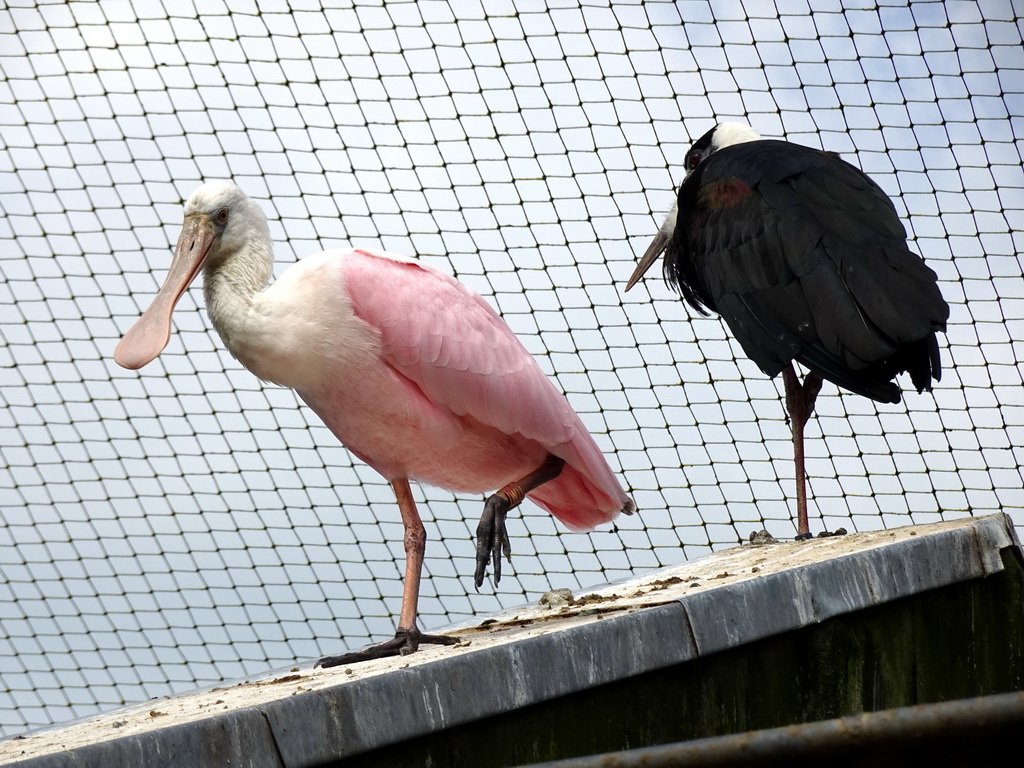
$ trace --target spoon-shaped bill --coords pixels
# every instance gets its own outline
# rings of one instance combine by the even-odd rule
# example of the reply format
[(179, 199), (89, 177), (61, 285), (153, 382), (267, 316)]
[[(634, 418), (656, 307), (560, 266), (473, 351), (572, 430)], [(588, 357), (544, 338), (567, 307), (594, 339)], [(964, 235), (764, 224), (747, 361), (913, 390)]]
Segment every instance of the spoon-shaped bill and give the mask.
[(185, 220), (168, 273), (162, 286), (151, 304), (123, 337), (114, 352), (114, 359), (122, 367), (133, 370), (141, 368), (157, 357), (167, 345), (171, 330), (171, 316), (176, 304), (198, 274), (214, 241), (215, 231), (206, 216), (191, 216)]

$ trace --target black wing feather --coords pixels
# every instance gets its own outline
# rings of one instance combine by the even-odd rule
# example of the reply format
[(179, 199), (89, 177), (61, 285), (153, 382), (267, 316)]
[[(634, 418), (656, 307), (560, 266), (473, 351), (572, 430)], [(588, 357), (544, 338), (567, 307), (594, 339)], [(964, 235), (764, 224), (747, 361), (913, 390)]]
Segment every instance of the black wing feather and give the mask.
[(944, 331), (949, 310), (938, 289), (936, 274), (906, 246), (906, 232), (890, 199), (868, 176), (833, 154), (785, 142), (765, 140), (734, 145), (713, 153), (680, 186), (677, 225), (665, 259), (666, 275), (694, 308), (720, 312), (748, 356), (769, 376), (775, 376), (794, 359), (843, 388), (879, 401), (899, 402), (900, 390), (891, 380), (907, 370), (919, 392), (941, 376), (935, 332)]

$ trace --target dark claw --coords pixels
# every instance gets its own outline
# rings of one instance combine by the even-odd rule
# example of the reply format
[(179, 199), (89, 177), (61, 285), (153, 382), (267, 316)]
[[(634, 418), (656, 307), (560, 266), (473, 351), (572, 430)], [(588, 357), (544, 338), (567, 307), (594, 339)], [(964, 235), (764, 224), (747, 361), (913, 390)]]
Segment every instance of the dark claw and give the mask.
[(506, 528), (506, 517), (511, 504), (510, 500), (504, 496), (496, 493), (488, 498), (477, 529), (475, 583), (477, 590), (482, 586), (489, 559), (492, 565), (495, 585), (500, 582), (502, 553), (511, 563), (511, 547)]
[(410, 654), (416, 651), (421, 644), (452, 645), (460, 642), (458, 638), (442, 635), (435, 635), (423, 634), (417, 629), (408, 630), (399, 628), (393, 639), (356, 651), (334, 656), (323, 657), (315, 663), (315, 667), (327, 668), (377, 659)]
[[(818, 533), (816, 538), (823, 538), (846, 535), (848, 533), (846, 529), (841, 527), (835, 530), (834, 532), (826, 530)], [(808, 532), (803, 534), (798, 534), (795, 538), (796, 541), (808, 540), (816, 537), (812, 533)]]

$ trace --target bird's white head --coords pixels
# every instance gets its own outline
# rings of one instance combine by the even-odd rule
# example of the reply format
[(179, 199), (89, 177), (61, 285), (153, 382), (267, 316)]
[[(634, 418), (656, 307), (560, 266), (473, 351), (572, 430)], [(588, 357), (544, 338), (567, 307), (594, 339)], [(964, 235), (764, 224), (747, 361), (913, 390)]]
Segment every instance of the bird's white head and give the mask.
[(142, 367), (159, 355), (169, 341), (173, 308), (204, 267), (208, 276), (226, 268), (228, 261), (237, 261), (233, 268), (239, 282), (253, 286), (252, 290), (257, 290), (265, 285), (271, 270), (271, 255), (269, 227), (262, 209), (234, 184), (226, 181), (209, 181), (198, 188), (185, 203), (183, 224), (169, 270), (161, 289), (148, 308), (122, 339), (114, 353), (115, 362), (132, 370)]
[(736, 122), (725, 122), (717, 125), (706, 133), (691, 146), (685, 157), (684, 168), (687, 177), (696, 170), (698, 166), (712, 154), (727, 147), (742, 143), (759, 140), (761, 136), (757, 131), (747, 124)]
[(233, 182), (221, 180), (211, 180), (202, 185), (189, 197), (184, 206), (185, 225), (182, 234), (186, 234), (190, 220), (211, 227), (214, 237), (203, 263), (209, 268), (222, 258), (238, 252), (251, 240), (254, 232), (264, 236), (269, 240), (269, 228), (264, 211)]
[(735, 122), (724, 122), (717, 125), (712, 132), (712, 151), (716, 151), (725, 147), (746, 142), (760, 140), (761, 136), (755, 129), (745, 123)]

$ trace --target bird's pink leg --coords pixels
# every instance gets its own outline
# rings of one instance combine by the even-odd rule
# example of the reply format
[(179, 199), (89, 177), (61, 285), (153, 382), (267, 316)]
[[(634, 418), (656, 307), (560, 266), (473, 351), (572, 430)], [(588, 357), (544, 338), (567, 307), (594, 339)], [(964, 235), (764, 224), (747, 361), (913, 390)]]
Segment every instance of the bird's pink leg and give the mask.
[(477, 589), (482, 585), (486, 571), (488, 560), (492, 561), (495, 585), (500, 581), (502, 553), (511, 563), (511, 548), (505, 525), (507, 513), (521, 503), (527, 493), (558, 476), (564, 465), (564, 460), (550, 453), (541, 466), (520, 480), (509, 483), (486, 500), (484, 510), (477, 529), (477, 556), (475, 576), (475, 585)]
[(412, 495), (410, 485), (406, 479), (392, 481), (392, 486), (396, 496), (404, 527), (404, 546), (406, 554), (406, 564), (401, 613), (397, 630), (414, 630), (418, 607), (418, 598), (426, 540), (426, 534)]
[(404, 543), (406, 554), (406, 568), (401, 612), (395, 638), (360, 650), (336, 656), (324, 657), (317, 662), (317, 667), (330, 667), (373, 659), (409, 654), (417, 650), (420, 644), (432, 644), (451, 645), (459, 642), (458, 638), (448, 636), (423, 634), (416, 627), (418, 598), (426, 540), (426, 534), (412, 495), (408, 480), (403, 478), (391, 482), (396, 496), (404, 527)]
[(804, 450), (804, 427), (813, 411), (815, 401), (822, 385), (822, 378), (818, 373), (808, 372), (802, 386), (800, 382), (794, 366), (789, 364), (783, 371), (786, 396), (786, 403), (793, 435), (796, 491), (797, 495), (797, 539), (811, 538), (807, 510), (805, 461)]

